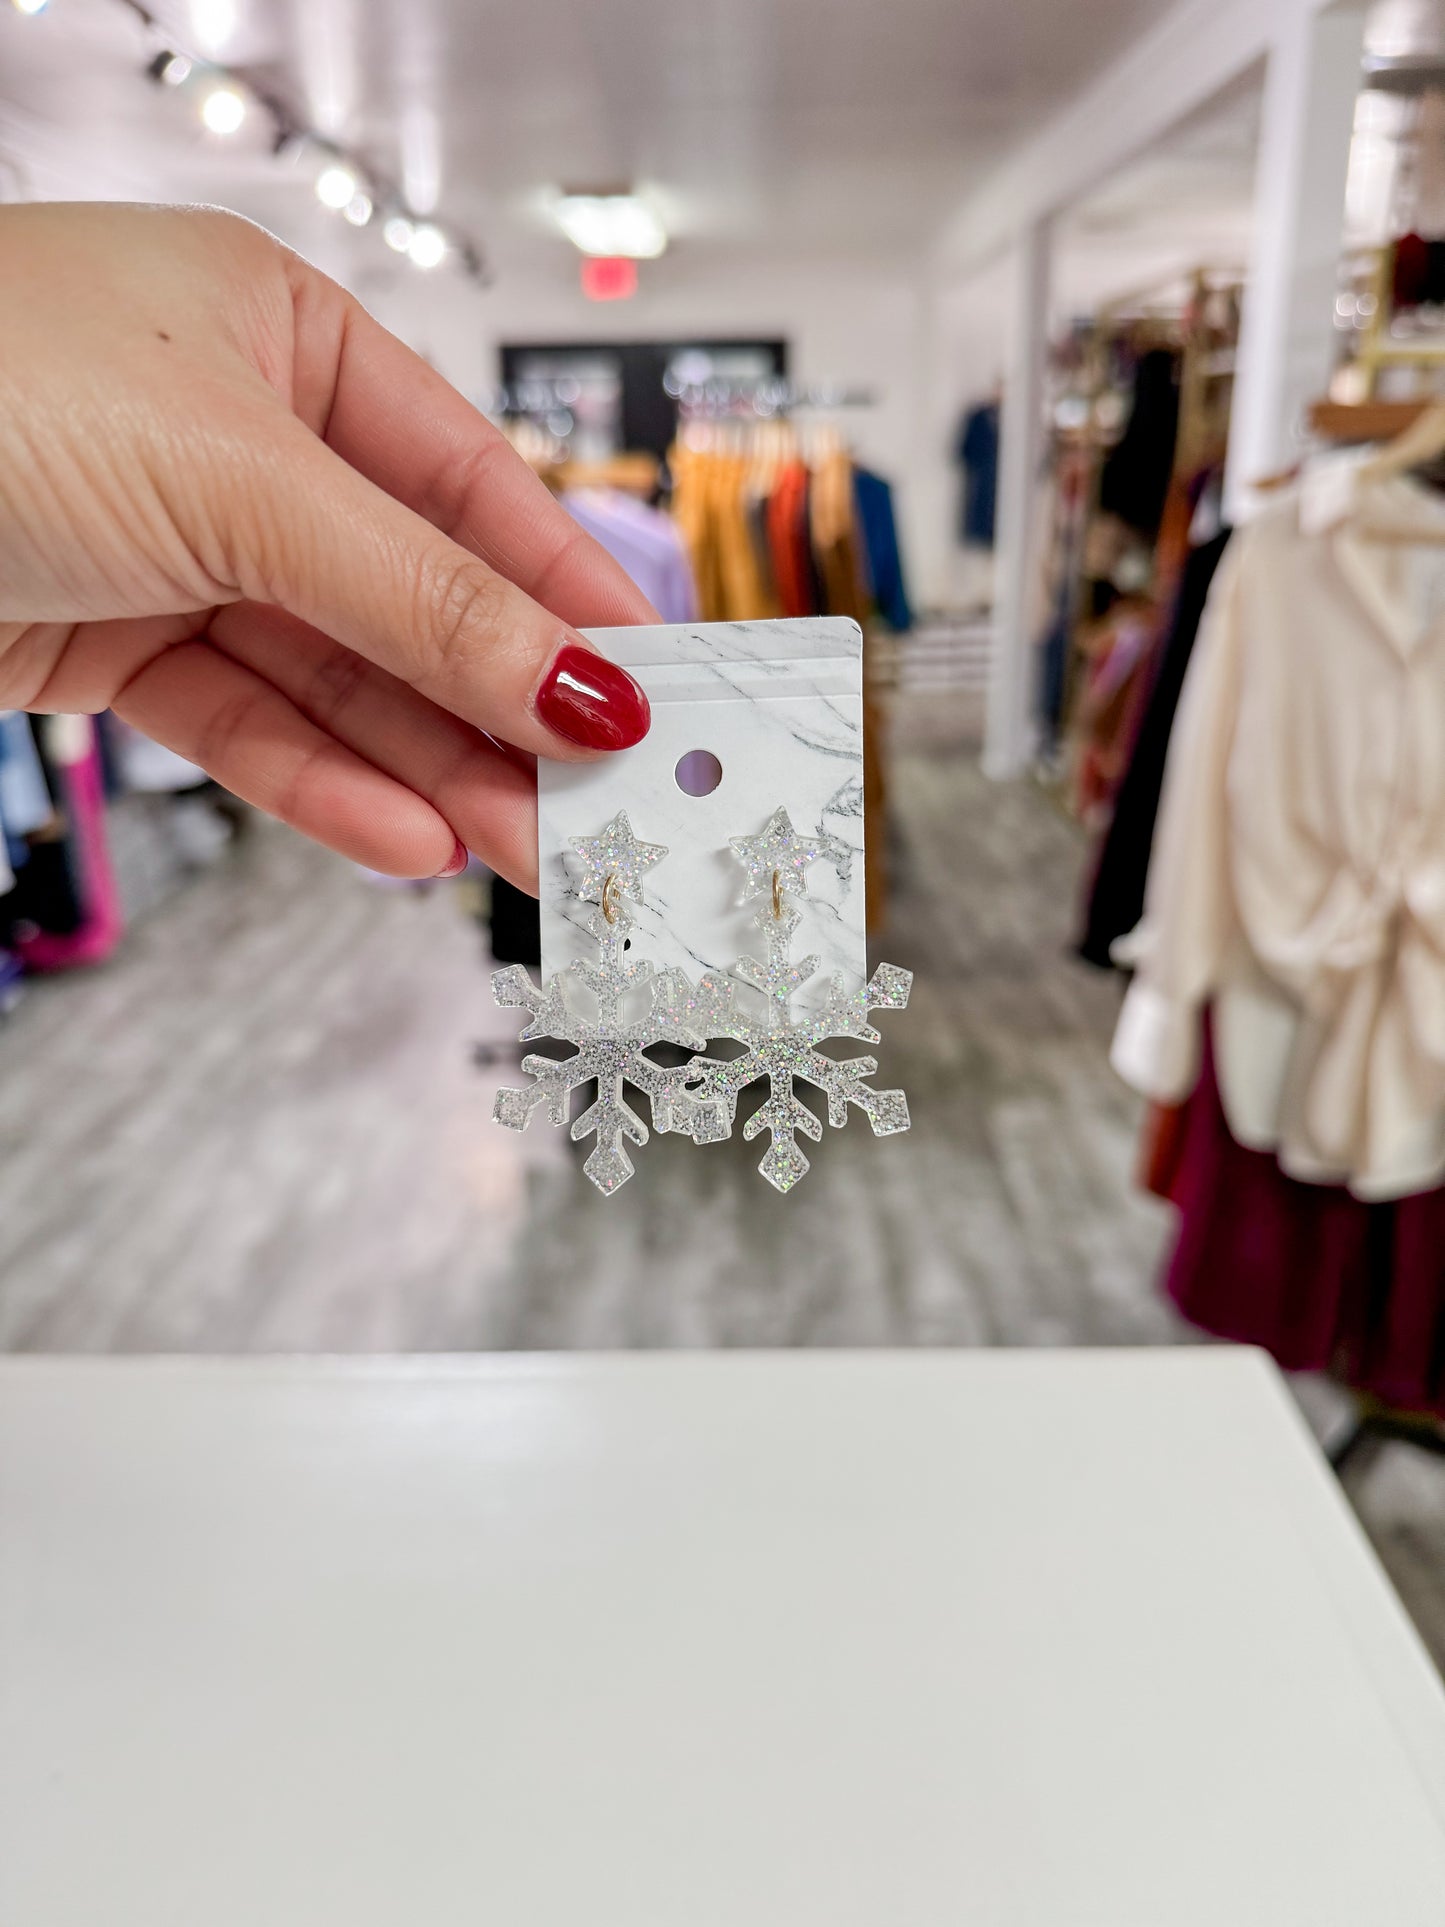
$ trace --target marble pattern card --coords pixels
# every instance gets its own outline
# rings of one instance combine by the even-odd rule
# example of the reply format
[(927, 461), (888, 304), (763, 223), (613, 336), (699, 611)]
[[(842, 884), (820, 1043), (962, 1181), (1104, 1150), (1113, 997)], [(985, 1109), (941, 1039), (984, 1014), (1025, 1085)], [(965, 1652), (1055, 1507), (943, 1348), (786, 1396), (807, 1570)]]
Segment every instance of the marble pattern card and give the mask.
[(589, 631), (587, 640), (638, 680), (652, 705), (652, 728), (641, 744), (586, 764), (539, 762), (539, 835), (543, 979), (596, 951), (588, 927), (596, 906), (578, 901), (569, 839), (596, 836), (621, 809), (639, 840), (667, 846), (668, 857), (647, 872), (633, 940), (641, 957), (696, 979), (706, 970), (727, 974), (740, 954), (756, 948), (755, 906), (740, 907), (745, 877), (729, 840), (758, 837), (781, 805), (800, 835), (831, 839), (836, 862), (822, 859), (808, 869), (798, 952), (817, 955), (821, 973), (794, 1000), (797, 1010), (819, 1009), (827, 996), (829, 972), (840, 971), (850, 992), (866, 981), (862, 750), (862, 636), (852, 619), (829, 617), (740, 623), (635, 627)]

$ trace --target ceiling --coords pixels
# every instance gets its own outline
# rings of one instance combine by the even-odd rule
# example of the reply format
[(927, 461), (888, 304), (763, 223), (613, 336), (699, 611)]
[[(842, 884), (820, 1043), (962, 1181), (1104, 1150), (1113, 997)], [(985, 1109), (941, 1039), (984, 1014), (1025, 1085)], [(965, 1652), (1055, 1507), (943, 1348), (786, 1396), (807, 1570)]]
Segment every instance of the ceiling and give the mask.
[[(889, 0), (529, 0), (150, 0), (176, 42), (242, 67), (428, 203), (478, 235), (499, 275), (558, 256), (543, 197), (557, 186), (637, 182), (655, 194), (681, 249), (902, 257), (922, 250), (949, 212), (1015, 144), (1168, 5), (1170, 0)], [(191, 105), (143, 79), (150, 42), (119, 0), (55, 0), (34, 19), (0, 4), (0, 152), (24, 161), (30, 191), (200, 197), (234, 204), (305, 247), (317, 221), (308, 172), (276, 160), (249, 131), (224, 144), (200, 130)]]
[(1070, 210), (1061, 223), (1054, 259), (1055, 302), (1061, 314), (1087, 313), (1102, 300), (1185, 276), (1198, 267), (1243, 271), (1248, 260), (1252, 228), (1263, 75), (1256, 71), (1218, 96)]

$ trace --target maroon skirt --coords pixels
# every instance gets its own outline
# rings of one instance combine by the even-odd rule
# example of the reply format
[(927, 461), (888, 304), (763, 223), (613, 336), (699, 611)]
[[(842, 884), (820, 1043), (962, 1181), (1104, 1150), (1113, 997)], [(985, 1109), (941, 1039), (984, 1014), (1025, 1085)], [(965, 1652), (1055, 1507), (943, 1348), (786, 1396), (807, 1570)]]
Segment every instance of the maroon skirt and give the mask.
[(1178, 1121), (1164, 1194), (1180, 1209), (1179, 1234), (1163, 1278), (1166, 1293), (1189, 1321), (1220, 1338), (1262, 1346), (1287, 1370), (1323, 1371), (1395, 1407), (1445, 1415), (1445, 1189), (1386, 1203), (1364, 1203), (1341, 1187), (1303, 1183), (1283, 1173), (1273, 1155), (1241, 1148), (1228, 1131), (1207, 1039), (1201, 1079)]

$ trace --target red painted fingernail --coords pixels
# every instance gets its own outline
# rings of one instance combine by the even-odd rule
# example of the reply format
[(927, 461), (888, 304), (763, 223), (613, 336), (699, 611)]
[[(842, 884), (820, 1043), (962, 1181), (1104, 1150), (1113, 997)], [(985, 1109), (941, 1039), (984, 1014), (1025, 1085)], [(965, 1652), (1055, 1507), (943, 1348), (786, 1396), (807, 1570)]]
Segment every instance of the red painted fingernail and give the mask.
[(469, 854), (464, 844), (458, 839), (455, 844), (453, 855), (446, 865), (436, 875), (438, 879), (448, 879), (458, 875), (468, 866)]
[(592, 750), (617, 750), (632, 746), (646, 734), (650, 725), (650, 707), (644, 693), (627, 672), (594, 651), (568, 643), (558, 652), (534, 699), (534, 709), (545, 726), (567, 741)]

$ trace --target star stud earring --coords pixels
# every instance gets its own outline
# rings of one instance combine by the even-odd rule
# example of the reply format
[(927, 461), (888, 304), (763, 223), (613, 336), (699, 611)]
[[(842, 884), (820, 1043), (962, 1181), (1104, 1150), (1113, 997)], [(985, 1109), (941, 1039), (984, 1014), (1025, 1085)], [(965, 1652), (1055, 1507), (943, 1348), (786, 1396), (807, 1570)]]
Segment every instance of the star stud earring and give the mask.
[(667, 847), (645, 843), (635, 837), (627, 812), (619, 811), (598, 836), (569, 838), (570, 849), (580, 861), (581, 875), (574, 887), (580, 901), (598, 904), (608, 924), (615, 924), (623, 912), (619, 900), (628, 899), (640, 906), (643, 901), (642, 878), (667, 855)]
[(800, 896), (807, 895), (806, 874), (812, 864), (823, 859), (846, 874), (853, 853), (838, 839), (822, 833), (810, 837), (797, 832), (785, 807), (777, 808), (759, 836), (729, 839), (731, 849), (743, 868), (746, 880), (739, 901), (743, 906), (761, 897), (772, 896), (775, 916), (781, 915), (782, 895), (788, 892)]

